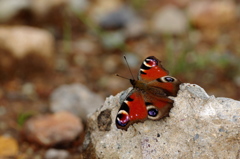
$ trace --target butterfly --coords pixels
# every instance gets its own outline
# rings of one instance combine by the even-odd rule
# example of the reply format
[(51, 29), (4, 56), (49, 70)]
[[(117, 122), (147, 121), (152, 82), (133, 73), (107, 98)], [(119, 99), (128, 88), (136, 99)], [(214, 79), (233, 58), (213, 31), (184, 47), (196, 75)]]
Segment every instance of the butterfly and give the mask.
[(164, 69), (159, 60), (153, 56), (150, 56), (145, 59), (141, 65), (138, 76), (138, 80), (130, 79), (130, 83), (132, 84), (133, 88), (128, 94), (122, 103), (118, 112), (115, 120), (117, 128), (120, 129), (127, 130), (130, 125), (137, 122), (142, 122), (148, 119), (154, 120), (158, 120), (168, 115), (170, 110), (173, 106), (173, 101), (167, 96), (176, 96), (179, 89), (181, 82), (177, 79), (168, 75), (168, 70)]

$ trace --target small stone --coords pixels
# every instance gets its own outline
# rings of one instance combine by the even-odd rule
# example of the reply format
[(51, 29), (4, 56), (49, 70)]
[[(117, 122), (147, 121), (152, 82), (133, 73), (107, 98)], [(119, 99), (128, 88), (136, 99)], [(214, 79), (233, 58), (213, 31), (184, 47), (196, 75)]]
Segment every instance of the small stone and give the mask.
[(24, 83), (22, 86), (22, 94), (29, 98), (34, 98), (36, 95), (36, 93), (34, 85), (31, 83)]
[(15, 57), (20, 59), (26, 56), (30, 53), (33, 53), (38, 54), (46, 58), (52, 57), (52, 56), (54, 52), (54, 39), (52, 35), (47, 31), (40, 29), (32, 27), (24, 26), (0, 26), (0, 41), (1, 41), (0, 45), (0, 49), (2, 49), (7, 50), (12, 53)]
[(136, 13), (131, 7), (123, 4), (119, 1), (118, 0), (114, 0), (112, 1), (98, 1), (95, 6), (92, 10), (90, 16), (93, 20), (94, 21), (103, 28), (108, 29), (117, 29), (124, 28), (126, 36), (131, 37), (133, 37), (141, 35), (147, 29), (145, 21), (138, 15)]
[(95, 93), (91, 92), (87, 87), (81, 84), (71, 84), (69, 85), (63, 85), (52, 92), (50, 99), (51, 97), (51, 109), (53, 112), (64, 111), (68, 111), (76, 115), (81, 117), (82, 119), (86, 119), (87, 115), (90, 113), (92, 113), (103, 104), (103, 100), (100, 96)]
[(90, 37), (86, 37), (79, 39), (75, 40), (75, 42), (73, 42), (73, 48), (77, 53), (78, 51), (80, 55), (84, 54), (88, 55), (93, 54), (99, 54), (101, 49), (99, 47), (98, 42), (97, 40)]
[(117, 48), (123, 46), (123, 45), (125, 41), (125, 37), (123, 33), (121, 32), (123, 31), (110, 31), (105, 33), (101, 36), (102, 40), (103, 46), (108, 49), (112, 49)]
[(14, 157), (14, 156), (18, 155), (19, 149), (19, 147), (17, 141), (13, 138), (9, 136), (0, 136), (0, 158)]
[(182, 10), (181, 10), (174, 6), (170, 5), (168, 6), (166, 6), (158, 11), (157, 11), (153, 17), (151, 25), (152, 25), (153, 31), (154, 32), (156, 32), (164, 34), (175, 34), (177, 35), (185, 33), (188, 27), (188, 22), (186, 17)]
[(93, 5), (91, 8), (90, 13), (89, 11), (90, 15), (89, 15), (92, 20), (97, 24), (101, 24), (104, 22), (101, 22), (107, 18), (105, 17), (107, 17), (118, 10), (122, 7), (122, 2), (119, 0), (106, 1), (102, 0), (97, 0)]
[(69, 0), (69, 5), (70, 9), (76, 13), (81, 13), (87, 10), (90, 4), (91, 3), (87, 0)]
[[(207, 42), (212, 42), (219, 41), (220, 38), (221, 40), (223, 36), (222, 34), (222, 30), (225, 30), (232, 27), (237, 21), (237, 9), (236, 5), (234, 1), (192, 1), (188, 7), (187, 12), (189, 19), (191, 22), (191, 24), (201, 30), (202, 36), (202, 40), (209, 41)], [(226, 44), (225, 42), (224, 45)]]
[(83, 130), (83, 125), (80, 119), (74, 115), (68, 112), (65, 112), (61, 111), (63, 112), (59, 112), (49, 115), (40, 115), (32, 118), (28, 120), (25, 124), (24, 129), (24, 133), (27, 139), (41, 145), (45, 146), (49, 146), (64, 142), (68, 143), (69, 142), (73, 141)]
[(69, 152), (65, 150), (51, 149), (50, 149), (46, 151), (45, 155), (45, 159), (67, 159), (69, 156)]
[(135, 21), (137, 17), (133, 10), (130, 8), (126, 6), (123, 6), (107, 14), (99, 20), (100, 26), (102, 26), (104, 28), (121, 28), (126, 27), (128, 23), (132, 22), (136, 22)]
[(236, 20), (237, 16), (237, 11), (236, 4), (232, 1), (192, 1), (189, 6), (187, 11), (188, 15), (189, 18), (193, 25), (199, 27), (203, 29), (209, 29), (207, 28), (216, 29), (223, 28), (227, 26), (232, 24)]
[(127, 37), (137, 37), (142, 35), (147, 32), (147, 22), (143, 19), (139, 17), (137, 17), (128, 22), (126, 26), (125, 33)]
[(22, 26), (0, 26), (0, 80), (4, 80), (6, 81), (16, 76), (26, 78), (30, 78), (34, 76), (38, 76), (49, 73), (53, 70), (53, 65), (52, 60), (53, 62), (54, 44), (54, 39), (52, 35), (48, 32), (42, 29), (32, 27)]

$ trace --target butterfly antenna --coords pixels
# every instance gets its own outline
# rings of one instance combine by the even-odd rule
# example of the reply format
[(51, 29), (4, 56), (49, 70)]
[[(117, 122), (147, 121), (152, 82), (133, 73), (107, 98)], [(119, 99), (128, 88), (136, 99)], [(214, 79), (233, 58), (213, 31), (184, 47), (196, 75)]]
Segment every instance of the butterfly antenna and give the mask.
[(133, 80), (134, 78), (134, 77), (128, 63), (126, 56), (124, 54), (124, 58), (130, 72), (131, 74)]
[(118, 74), (115, 74), (115, 75), (124, 79), (130, 80), (129, 79), (129, 78), (122, 76)]

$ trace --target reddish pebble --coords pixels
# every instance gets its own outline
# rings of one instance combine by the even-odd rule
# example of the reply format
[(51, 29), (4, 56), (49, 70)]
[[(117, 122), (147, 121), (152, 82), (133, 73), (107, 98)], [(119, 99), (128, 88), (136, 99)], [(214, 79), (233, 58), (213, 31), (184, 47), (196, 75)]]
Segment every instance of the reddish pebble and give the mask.
[(74, 115), (68, 112), (62, 111), (63, 112), (58, 112), (54, 114), (42, 115), (37, 116), (32, 118), (25, 123), (24, 132), (24, 134), (28, 140), (32, 141), (44, 146), (49, 146), (64, 142), (65, 143), (73, 141), (83, 130), (83, 125), (81, 119)]

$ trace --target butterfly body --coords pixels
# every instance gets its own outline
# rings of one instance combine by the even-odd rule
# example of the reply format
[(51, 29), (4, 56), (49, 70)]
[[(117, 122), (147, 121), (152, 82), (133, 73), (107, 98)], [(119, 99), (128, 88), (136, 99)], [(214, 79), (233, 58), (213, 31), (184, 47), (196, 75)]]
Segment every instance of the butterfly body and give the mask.
[(130, 83), (132, 84), (133, 88), (129, 93), (126, 98), (122, 103), (117, 115), (116, 120), (116, 126), (120, 129), (127, 130), (130, 125), (134, 123), (143, 121), (147, 119), (156, 120), (160, 119), (168, 115), (169, 112), (173, 105), (173, 101), (167, 97), (170, 96), (176, 96), (179, 89), (180, 81), (175, 78), (168, 75), (168, 71), (163, 68), (160, 61), (154, 57), (150, 56), (145, 59), (142, 64), (139, 71), (138, 80), (130, 79)]

